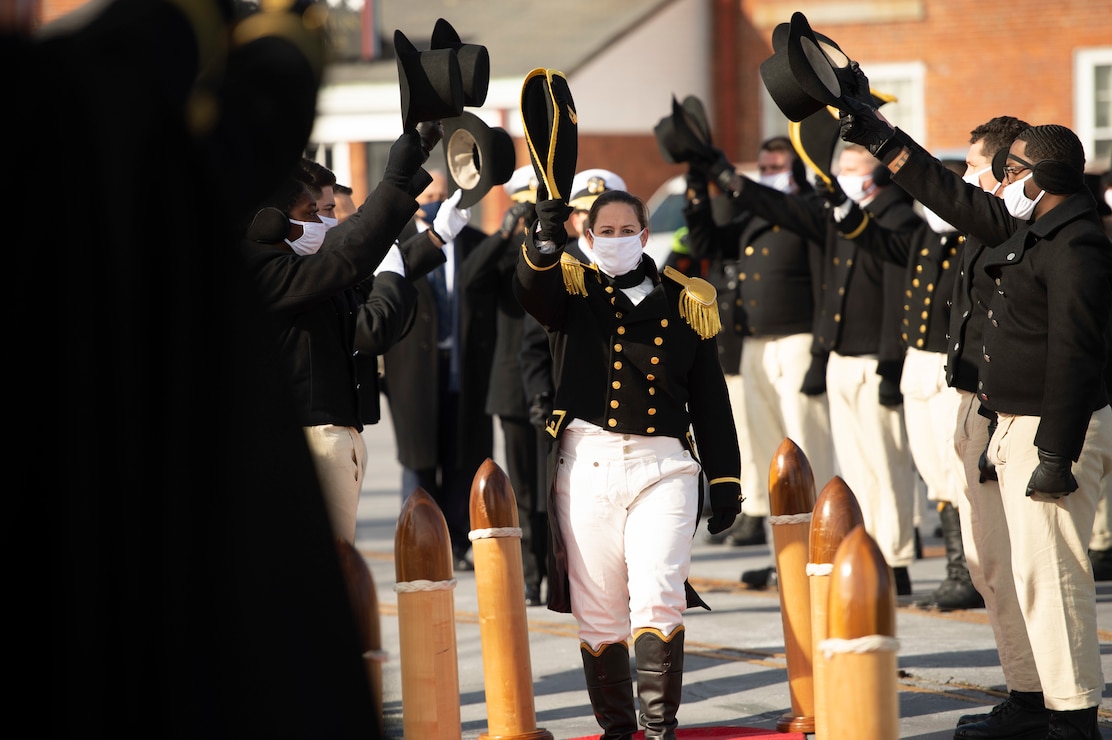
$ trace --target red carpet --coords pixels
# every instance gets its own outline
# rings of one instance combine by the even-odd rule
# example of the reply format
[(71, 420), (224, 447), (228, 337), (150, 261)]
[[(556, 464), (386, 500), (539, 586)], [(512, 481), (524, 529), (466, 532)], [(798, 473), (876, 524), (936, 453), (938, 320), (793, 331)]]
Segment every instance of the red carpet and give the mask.
[[(709, 727), (705, 728), (681, 728), (677, 730), (677, 738), (684, 740), (733, 740), (737, 739), (756, 740), (805, 740), (805, 734), (795, 732), (783, 733), (772, 730), (738, 727)], [(594, 734), (572, 740), (598, 740), (600, 734)], [(634, 740), (643, 740), (644, 732), (638, 732), (633, 736)]]

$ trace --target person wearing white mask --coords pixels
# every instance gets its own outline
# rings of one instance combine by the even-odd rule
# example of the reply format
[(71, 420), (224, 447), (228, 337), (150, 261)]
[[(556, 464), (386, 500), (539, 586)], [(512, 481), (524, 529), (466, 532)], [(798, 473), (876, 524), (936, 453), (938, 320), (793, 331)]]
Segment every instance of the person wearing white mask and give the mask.
[[(768, 467), (782, 441), (789, 437), (806, 452), (818, 486), (825, 485), (836, 473), (826, 392), (826, 351), (812, 354), (814, 315), (821, 293), (818, 277), (822, 268), (822, 245), (747, 209), (737, 216), (717, 223), (705, 176), (698, 167), (688, 167), (688, 195), (684, 210), (692, 258), (710, 260), (707, 277), (717, 290), (723, 331), (718, 342), (720, 360), (730, 389), (742, 453), (746, 510), (728, 532), (704, 537), (707, 542), (738, 546), (763, 545), (771, 541), (767, 531), (770, 512), (767, 482)], [(788, 137), (778, 136), (762, 141), (756, 157), (760, 186), (788, 195), (813, 195), (805, 167)], [(744, 572), (740, 579), (752, 588), (764, 588), (774, 578), (774, 561), (765, 567)]]
[[(842, 138), (866, 145), (885, 163), (895, 181), (958, 229), (990, 245), (979, 265), (991, 280), (979, 353), (976, 397), (998, 420), (983, 454), (983, 472), (998, 477), (1001, 520), (985, 524), (983, 540), (1008, 540), (1015, 604), (998, 601), (997, 649), (1015, 670), (1008, 677), (1010, 698), (988, 715), (960, 718), (954, 738), (971, 739), (1028, 737), (1091, 740), (1101, 737), (1096, 720), (1104, 686), (1095, 613), (1095, 583), (1087, 552), (1099, 499), (1112, 478), (1112, 416), (1105, 372), (1112, 318), (1112, 244), (1099, 225), (1092, 196), (1084, 186), (1085, 151), (1074, 131), (1057, 124), (1028, 126), (992, 159), (993, 173), (1005, 185), (999, 198), (970, 187), (947, 171), (908, 136), (874, 112), (853, 106), (842, 114)], [(1031, 657), (1020, 664), (1014, 654), (1025, 636)]]
[(354, 544), (357, 506), (365, 465), (365, 447), (361, 434), (364, 424), (378, 422), (377, 385), (372, 396), (363, 387), (368, 379), (360, 364), (366, 358), (377, 372), (376, 356), (403, 336), (411, 322), (417, 299), (411, 280), (444, 257), (427, 236), (424, 247), (414, 246), (403, 260), (395, 241), (418, 207), (414, 195), (427, 179), (421, 166), (427, 157), (417, 133), (403, 134), (393, 146), (383, 181), (368, 198), (359, 218), (354, 218), (334, 245), (326, 245), (326, 225), (319, 220), (315, 196), (297, 171), (264, 205), (247, 232), (244, 247), (248, 267), (275, 332), (280, 366), (288, 373), (294, 410), (305, 432), (335, 537)]
[(623, 190), (608, 190), (597, 197), (588, 214), (584, 231), (596, 264), (588, 265), (567, 255), (565, 222), (572, 209), (563, 199), (537, 203), (538, 223), (528, 236), (513, 278), (517, 300), (549, 332), (557, 387), (546, 429), (554, 441), (549, 458), (548, 495), (554, 570), (549, 572), (549, 609), (575, 616), (588, 694), (604, 737), (630, 737), (638, 730), (627, 641), (632, 637), (641, 723), (648, 738), (675, 737), (684, 670), (684, 611), (691, 606), (707, 606), (688, 585), (693, 537), (699, 522), (702, 474), (706, 475), (712, 512), (707, 528), (714, 533), (727, 529), (741, 510), (740, 459), (728, 394), (714, 339), (720, 328), (713, 287), (706, 281), (666, 268), (661, 275), (645, 249), (649, 223), (644, 202)]

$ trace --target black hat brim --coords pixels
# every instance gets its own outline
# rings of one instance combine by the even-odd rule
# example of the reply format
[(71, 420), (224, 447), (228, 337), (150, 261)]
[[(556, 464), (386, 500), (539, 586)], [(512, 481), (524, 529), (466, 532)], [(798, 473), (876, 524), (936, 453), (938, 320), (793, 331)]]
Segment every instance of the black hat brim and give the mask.
[(515, 170), (516, 153), (512, 138), (504, 129), (489, 126), (479, 117), (465, 110), (460, 116), (443, 121), (444, 129), (443, 145), (447, 162), (447, 172), (450, 183), (463, 191), (458, 207), (467, 208), (477, 203), (495, 186), (507, 182)]

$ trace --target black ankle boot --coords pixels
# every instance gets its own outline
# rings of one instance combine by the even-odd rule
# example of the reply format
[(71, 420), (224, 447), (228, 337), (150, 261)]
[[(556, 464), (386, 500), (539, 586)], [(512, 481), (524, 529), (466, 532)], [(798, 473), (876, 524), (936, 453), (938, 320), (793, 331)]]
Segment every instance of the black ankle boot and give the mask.
[(647, 630), (637, 635), (634, 645), (637, 674), (637, 690), (640, 707), (640, 722), (645, 729), (644, 740), (675, 740), (678, 723), (676, 717), (681, 700), (684, 657), (684, 631), (680, 626), (665, 640), (657, 630)]
[(984, 607), (983, 599), (973, 586), (966, 562), (961, 533), (959, 511), (948, 502), (938, 510), (942, 526), (947, 558), (947, 575), (938, 587), (925, 599), (915, 603), (918, 607), (947, 611), (980, 608)]
[(1101, 736), (1097, 722), (1098, 714), (1098, 707), (1090, 707), (1085, 709), (1069, 711), (1051, 711), (1050, 716), (1049, 728), (1044, 740), (1100, 740)]
[(996, 707), (987, 715), (983, 715), (984, 719), (962, 724), (963, 720), (970, 719), (978, 715), (959, 718), (959, 724), (954, 735), (955, 740), (1046, 740), (1051, 712), (1044, 707), (1042, 692), (1025, 692), (1011, 691), (1008, 699)]
[(604, 731), (599, 740), (630, 740), (638, 728), (633, 693), (628, 646), (624, 642), (602, 645), (597, 655), (590, 650), (586, 644), (581, 644), (581, 652), (588, 693), (596, 720)]

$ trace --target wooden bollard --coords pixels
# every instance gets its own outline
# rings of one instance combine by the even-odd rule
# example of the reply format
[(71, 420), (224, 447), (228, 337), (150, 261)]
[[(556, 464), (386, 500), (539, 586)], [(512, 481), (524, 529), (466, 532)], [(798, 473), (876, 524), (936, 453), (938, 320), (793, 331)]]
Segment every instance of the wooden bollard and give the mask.
[[(856, 498), (841, 477), (835, 476), (823, 488), (816, 501), (810, 527), (810, 561), (807, 567), (810, 585), (812, 637), (812, 645), (819, 646), (827, 638), (828, 606), (830, 577), (837, 548), (852, 530), (863, 523), (863, 516)], [(815, 740), (827, 740), (838, 737), (830, 734), (827, 727), (830, 707), (826, 699), (826, 660), (823, 651), (815, 649), (812, 656), (814, 694)]]
[(382, 721), (382, 664), (387, 657), (382, 648), (380, 619), (377, 593), (373, 576), (362, 555), (353, 544), (342, 538), (337, 538), (336, 542), (341, 570), (352, 607), (376, 713), (381, 727)]
[(553, 740), (550, 732), (537, 728), (525, 601), (521, 539), (516, 500), (508, 478), (498, 465), (488, 458), (479, 468), (472, 482), (469, 510), (482, 648), (488, 725), (488, 733), (479, 736), (484, 739), (511, 740)]
[(894, 578), (878, 546), (862, 525), (853, 529), (837, 549), (831, 575), (828, 610), (828, 637), (818, 646), (827, 661), (825, 672), (825, 699), (832, 711), (828, 714), (829, 737), (862, 740), (895, 740), (899, 737), (898, 680), (896, 626), (896, 599)]
[(453, 592), (455, 585), (449, 529), (441, 509), (423, 488), (418, 488), (403, 502), (395, 534), (395, 562), (401, 663), (403, 717), (403, 734), (405, 738), (459, 739), (462, 735), (457, 644)]
[(792, 712), (781, 716), (776, 725), (779, 732), (814, 733), (814, 708), (810, 590), (806, 572), (811, 514), (815, 503), (815, 482), (809, 462), (801, 449), (791, 439), (783, 439), (770, 464), (769, 483), (770, 522), (773, 536)]

